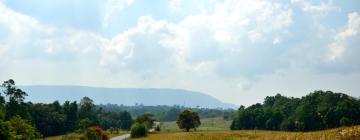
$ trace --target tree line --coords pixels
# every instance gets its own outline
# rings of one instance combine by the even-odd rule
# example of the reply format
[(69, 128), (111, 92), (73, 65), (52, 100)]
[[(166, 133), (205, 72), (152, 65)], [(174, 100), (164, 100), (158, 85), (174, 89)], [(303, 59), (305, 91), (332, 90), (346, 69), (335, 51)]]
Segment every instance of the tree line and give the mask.
[(248, 107), (240, 106), (231, 125), (231, 130), (252, 129), (277, 130), (292, 131), (307, 131), (320, 130), (342, 126), (360, 125), (360, 100), (342, 93), (335, 93), (331, 91), (323, 91), (315, 91), (307, 95), (300, 98), (288, 97), (278, 94), (274, 96), (267, 96), (262, 104), (258, 103)]
[(133, 117), (139, 116), (147, 112), (151, 112), (157, 120), (164, 121), (175, 121), (182, 111), (186, 110), (190, 110), (194, 111), (198, 113), (199, 117), (204, 118), (210, 118), (221, 117), (227, 120), (232, 120), (234, 116), (236, 110), (232, 109), (212, 108), (197, 108), (191, 107), (193, 108), (175, 105), (173, 106), (162, 105), (152, 106), (146, 106), (139, 104), (134, 106), (130, 106), (113, 104), (99, 104), (101, 105), (97, 105), (97, 107), (107, 111), (113, 111), (115, 112), (125, 110), (129, 112)]
[[(16, 87), (14, 80), (11, 79), (2, 83), (0, 87), (0, 139), (9, 140), (26, 140), (39, 139), (50, 136), (62, 135), (73, 132), (77, 132), (83, 135), (82, 139), (108, 139), (108, 134), (104, 130), (114, 131), (123, 130), (134, 130), (130, 132), (140, 132), (145, 134), (151, 129), (155, 129), (155, 131), (160, 131), (160, 125), (154, 126), (154, 122), (167, 121), (177, 121), (179, 128), (184, 129), (188, 131), (192, 128), (196, 129), (200, 124), (200, 116), (209, 117), (218, 117), (231, 118), (234, 111), (230, 109), (189, 108), (177, 106), (147, 106), (139, 105), (135, 106), (111, 105), (95, 105), (93, 100), (88, 97), (82, 98), (80, 102), (74, 101), (66, 101), (61, 104), (58, 100), (51, 103), (39, 103), (25, 102), (26, 92)], [(64, 135), (65, 139), (72, 139), (70, 135)], [(194, 112), (190, 111), (188, 110), (194, 110)]]
[(63, 134), (76, 131), (89, 126), (99, 126), (98, 127), (90, 128), (97, 132), (99, 128), (101, 128), (106, 130), (110, 128), (115, 129), (129, 130), (133, 122), (132, 117), (129, 112), (123, 111), (109, 111), (96, 107), (92, 99), (85, 97), (78, 103), (75, 101), (71, 102), (66, 100), (62, 105), (57, 101), (48, 104), (40, 103), (33, 103), (24, 101), (27, 94), (23, 91), (15, 86), (15, 81), (11, 79), (6, 81), (1, 85), (2, 89), (0, 93), (0, 138), (5, 140), (10, 139), (32, 139)]

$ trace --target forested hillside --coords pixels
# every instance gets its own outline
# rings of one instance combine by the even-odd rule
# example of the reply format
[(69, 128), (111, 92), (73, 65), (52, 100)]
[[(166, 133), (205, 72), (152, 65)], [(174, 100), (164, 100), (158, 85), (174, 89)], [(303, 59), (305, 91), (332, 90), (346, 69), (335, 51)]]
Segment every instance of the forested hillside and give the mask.
[(273, 130), (296, 131), (308, 131), (319, 130), (343, 126), (348, 126), (360, 124), (360, 100), (342, 93), (336, 93), (329, 91), (316, 91), (300, 98), (286, 97), (279, 94), (275, 96), (268, 96), (262, 104), (258, 103), (247, 107), (241, 106), (238, 110), (235, 118), (232, 123), (231, 128), (232, 130), (247, 129), (262, 129)]

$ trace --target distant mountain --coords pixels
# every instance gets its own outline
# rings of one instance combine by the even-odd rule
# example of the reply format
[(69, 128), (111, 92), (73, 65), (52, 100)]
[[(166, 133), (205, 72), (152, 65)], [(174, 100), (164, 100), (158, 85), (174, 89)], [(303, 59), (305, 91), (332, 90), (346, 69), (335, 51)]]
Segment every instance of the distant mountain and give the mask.
[(27, 101), (38, 103), (48, 103), (57, 100), (60, 102), (63, 102), (67, 100), (74, 101), (78, 101), (85, 96), (87, 96), (94, 100), (95, 104), (114, 104), (133, 105), (137, 104), (148, 105), (177, 105), (189, 107), (194, 107), (198, 106), (208, 108), (234, 108), (238, 107), (232, 104), (224, 103), (215, 98), (210, 96), (203, 93), (185, 90), (177, 89), (153, 88), (101, 88), (97, 87), (75, 86), (44, 86), (18, 86), (23, 90), (30, 96), (25, 97)]

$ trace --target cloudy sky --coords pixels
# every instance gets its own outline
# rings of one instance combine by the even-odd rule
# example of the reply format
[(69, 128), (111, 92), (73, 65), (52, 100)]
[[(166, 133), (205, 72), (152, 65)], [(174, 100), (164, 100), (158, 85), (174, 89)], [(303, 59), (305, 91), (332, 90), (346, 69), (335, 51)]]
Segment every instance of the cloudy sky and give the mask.
[(206, 1), (178, 0), (53, 0), (0, 0), (0, 80), (14, 79), (19, 85), (80, 85), (106, 87), (142, 87), (187, 89), (206, 93), (225, 102), (248, 105), (257, 102), (261, 102), (265, 96), (281, 93), (285, 95), (299, 97), (316, 90), (330, 90), (346, 93), (360, 98), (360, 0), (314, 0), (310, 1), (300, 0), (210, 0)]

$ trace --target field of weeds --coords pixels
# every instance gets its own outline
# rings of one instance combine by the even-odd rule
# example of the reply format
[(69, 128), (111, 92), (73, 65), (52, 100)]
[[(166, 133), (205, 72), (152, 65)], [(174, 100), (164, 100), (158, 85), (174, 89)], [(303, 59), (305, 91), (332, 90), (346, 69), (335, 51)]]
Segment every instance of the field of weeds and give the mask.
[(360, 126), (356, 126), (352, 127), (346, 127), (314, 132), (289, 132), (273, 131), (251, 130), (229, 131), (209, 131), (187, 132), (162, 132), (150, 134), (146, 137), (137, 139), (138, 140), (360, 140)]

